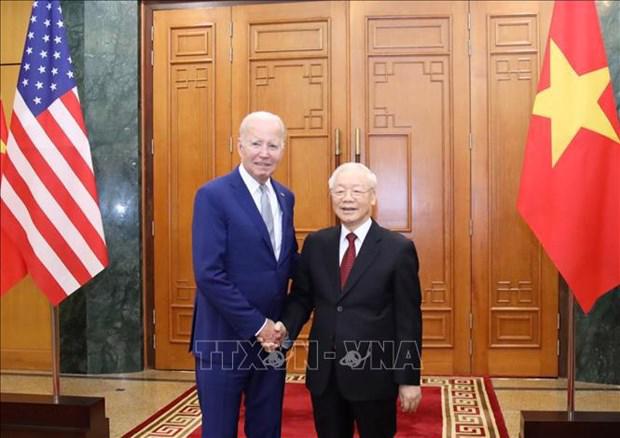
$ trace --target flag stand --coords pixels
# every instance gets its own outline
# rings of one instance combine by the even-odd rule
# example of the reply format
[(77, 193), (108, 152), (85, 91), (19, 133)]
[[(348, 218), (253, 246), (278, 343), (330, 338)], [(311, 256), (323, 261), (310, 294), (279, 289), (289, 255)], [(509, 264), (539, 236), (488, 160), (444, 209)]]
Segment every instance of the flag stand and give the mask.
[(51, 315), (52, 343), (52, 363), (51, 370), (53, 391), (52, 395), (44, 394), (0, 393), (0, 435), (24, 438), (29, 437), (50, 436), (69, 436), (77, 438), (102, 437), (109, 437), (109, 420), (105, 415), (105, 397), (76, 396), (60, 395), (60, 335), (59, 312), (58, 306), (50, 305)]
[(60, 335), (59, 312), (58, 307), (50, 303), (51, 317), (51, 324), (52, 368), (52, 390), (53, 402), (58, 405), (60, 396)]
[(575, 343), (575, 323), (574, 296), (572, 290), (568, 287), (567, 344), (567, 406), (566, 411), (521, 411), (520, 438), (545, 438), (553, 436), (560, 436), (564, 438), (581, 438), (585, 436), (592, 438), (605, 438), (616, 435), (620, 430), (620, 412), (609, 412), (589, 411), (575, 412), (575, 358), (576, 354)]

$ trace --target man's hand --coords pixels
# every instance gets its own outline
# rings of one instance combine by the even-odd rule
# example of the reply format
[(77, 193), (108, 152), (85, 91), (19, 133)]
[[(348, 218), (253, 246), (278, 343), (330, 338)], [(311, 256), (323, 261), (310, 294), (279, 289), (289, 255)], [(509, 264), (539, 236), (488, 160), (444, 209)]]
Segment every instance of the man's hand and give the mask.
[[(268, 319), (266, 324), (257, 336), (257, 339), (261, 344), (264, 350), (268, 352), (272, 352), (276, 350), (281, 344), (286, 334), (286, 330), (281, 322), (275, 323), (272, 320)], [(284, 330), (284, 333), (281, 331)]]
[(415, 412), (418, 407), (422, 397), (421, 390), (420, 386), (414, 385), (399, 385), (399, 396), (400, 404), (402, 411), (406, 413), (411, 412)]
[(281, 336), (282, 341), (283, 340), (288, 336), (288, 332), (284, 324), (280, 321), (279, 321), (275, 323), (274, 328)]

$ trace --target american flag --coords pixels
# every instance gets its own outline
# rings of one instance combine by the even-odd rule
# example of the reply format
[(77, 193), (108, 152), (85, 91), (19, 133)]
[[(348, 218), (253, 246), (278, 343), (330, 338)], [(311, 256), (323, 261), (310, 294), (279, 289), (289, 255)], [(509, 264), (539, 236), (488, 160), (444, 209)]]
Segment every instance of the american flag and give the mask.
[(53, 304), (57, 304), (95, 276), (108, 265), (108, 257), (92, 163), (90, 148), (78, 95), (60, 1), (34, 1), (25, 43), (11, 120), (0, 189), (2, 228), (13, 240), (26, 263), (29, 274)]

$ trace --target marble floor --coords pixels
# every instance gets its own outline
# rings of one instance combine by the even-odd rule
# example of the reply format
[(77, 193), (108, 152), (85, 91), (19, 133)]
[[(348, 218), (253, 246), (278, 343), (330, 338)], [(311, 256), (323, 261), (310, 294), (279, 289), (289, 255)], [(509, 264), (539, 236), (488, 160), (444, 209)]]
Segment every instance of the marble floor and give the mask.
[[(111, 438), (119, 437), (193, 385), (194, 381), (193, 372), (147, 370), (139, 373), (106, 375), (61, 375), (61, 393), (68, 395), (85, 395), (105, 397), (107, 415), (110, 419)], [(496, 378), (493, 382), (511, 438), (517, 438), (519, 433), (521, 410), (561, 410), (566, 408), (566, 381), (562, 379), (512, 379)], [(620, 411), (620, 385), (605, 385), (577, 382), (575, 404), (577, 410), (591, 410)], [(5, 392), (51, 394), (52, 384), (49, 375), (42, 373), (29, 373), (5, 370), (0, 373), (0, 391)]]

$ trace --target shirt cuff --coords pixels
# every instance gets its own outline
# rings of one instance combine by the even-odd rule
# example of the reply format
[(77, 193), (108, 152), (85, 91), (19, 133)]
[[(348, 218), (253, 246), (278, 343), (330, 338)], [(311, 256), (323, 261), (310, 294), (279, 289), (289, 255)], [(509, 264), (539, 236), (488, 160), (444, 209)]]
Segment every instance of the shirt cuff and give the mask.
[(263, 324), (257, 332), (256, 332), (254, 336), (257, 337), (259, 334), (267, 324), (268, 320), (266, 317), (265, 320)]
[(283, 349), (288, 350), (293, 346), (293, 341), (289, 338), (288, 333), (285, 338), (283, 340), (281, 346)]

